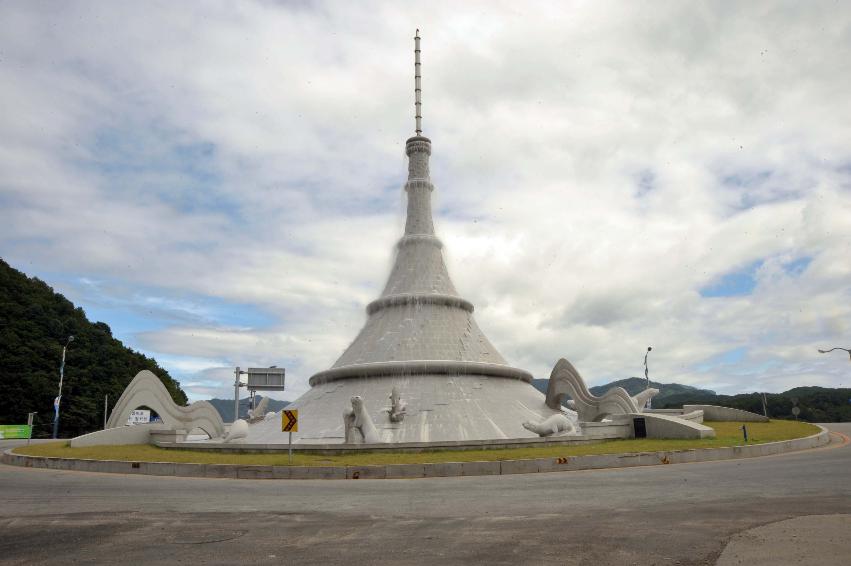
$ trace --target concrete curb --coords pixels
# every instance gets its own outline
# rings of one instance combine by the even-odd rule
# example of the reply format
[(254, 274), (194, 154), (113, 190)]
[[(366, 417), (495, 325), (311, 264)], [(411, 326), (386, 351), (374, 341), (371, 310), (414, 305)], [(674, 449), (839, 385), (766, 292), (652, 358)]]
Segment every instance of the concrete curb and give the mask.
[(207, 464), (70, 459), (30, 456), (15, 454), (9, 449), (3, 452), (0, 462), (17, 466), (47, 469), (164, 476), (245, 479), (399, 479), (539, 473), (701, 462), (768, 456), (823, 446), (829, 442), (829, 430), (816, 424), (821, 429), (819, 433), (798, 439), (743, 446), (635, 453), (611, 454), (523, 460), (486, 461), (332, 467)]

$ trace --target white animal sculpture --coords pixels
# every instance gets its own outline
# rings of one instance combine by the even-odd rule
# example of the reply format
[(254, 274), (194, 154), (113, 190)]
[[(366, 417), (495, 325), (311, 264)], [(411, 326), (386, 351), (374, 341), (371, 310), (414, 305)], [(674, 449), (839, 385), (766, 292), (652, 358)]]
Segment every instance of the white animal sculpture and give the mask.
[(244, 440), (247, 437), (249, 429), (248, 423), (242, 419), (237, 419), (231, 426), (230, 430), (224, 440), (225, 443), (227, 443)]
[(258, 422), (264, 420), (269, 402), (269, 397), (263, 397), (257, 406), (253, 410), (249, 410), (248, 413), (249, 417), (247, 422), (252, 423)]
[(539, 423), (533, 423), (528, 421), (521, 423), (523, 427), (537, 434), (542, 437), (555, 436), (563, 435), (573, 433), (575, 429), (572, 421), (564, 414), (558, 413), (551, 416)]
[(646, 405), (648, 400), (651, 399), (659, 393), (659, 389), (653, 388), (649, 388), (640, 392), (632, 398), (633, 399), (640, 412), (644, 412)]
[(406, 414), (406, 402), (402, 400), (398, 389), (394, 386), (392, 389), (390, 397), (391, 402), (391, 406), (389, 409), (385, 409), (389, 414), (389, 420), (394, 423), (398, 423), (403, 421)]
[(369, 444), (381, 442), (378, 432), (364, 405), (363, 399), (359, 396), (353, 396), (351, 399), (352, 408), (344, 411), (343, 417), (345, 432), (345, 444), (358, 444), (365, 443)]

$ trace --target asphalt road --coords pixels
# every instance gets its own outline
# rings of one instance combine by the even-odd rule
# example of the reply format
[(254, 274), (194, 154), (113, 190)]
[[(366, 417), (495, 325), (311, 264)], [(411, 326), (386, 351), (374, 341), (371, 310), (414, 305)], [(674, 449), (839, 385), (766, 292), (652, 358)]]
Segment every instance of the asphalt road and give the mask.
[[(835, 530), (851, 512), (851, 446), (837, 435), (829, 446), (804, 452), (747, 460), (546, 474), (401, 480), (291, 481), (176, 478), (36, 470), (0, 465), (0, 563), (173, 564), (344, 564), (348, 565), (461, 564), (524, 564), (637, 565), (715, 564), (731, 538), (743, 544), (753, 540), (743, 534), (770, 524), (803, 516), (822, 515)], [(848, 556), (832, 556), (841, 546), (822, 545), (804, 534), (798, 544), (812, 547), (805, 556), (814, 556), (817, 564), (838, 564)], [(774, 551), (769, 532), (754, 552), (770, 557)], [(851, 435), (851, 423), (829, 426), (832, 430)], [(774, 530), (787, 538), (790, 524)], [(819, 531), (809, 523), (803, 533)]]

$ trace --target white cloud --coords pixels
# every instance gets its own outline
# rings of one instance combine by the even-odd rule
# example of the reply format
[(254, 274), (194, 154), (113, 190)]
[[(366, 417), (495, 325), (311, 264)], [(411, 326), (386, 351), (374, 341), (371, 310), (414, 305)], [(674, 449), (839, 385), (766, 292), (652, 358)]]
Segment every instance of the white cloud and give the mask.
[[(361, 327), (364, 305), (378, 294), (388, 272), (392, 245), (402, 230), (404, 165), (403, 144), (412, 126), (411, 31), (423, 29), (425, 128), (434, 143), (432, 170), (440, 232), (456, 287), (476, 304), (479, 323), (508, 360), (545, 377), (558, 357), (568, 356), (592, 383), (641, 373), (644, 349), (652, 343), (652, 370), (661, 378), (733, 391), (843, 382), (844, 360), (818, 355), (814, 348), (848, 341), (851, 316), (851, 130), (848, 11), (833, 3), (749, 3), (744, 5), (657, 3), (654, 9), (623, 3), (435, 3), (427, 13), (402, 4), (290, 6), (264, 2), (197, 6), (114, 4), (5, 4), (0, 22), (0, 101), (9, 111), (0, 116), (0, 254), (28, 274), (59, 273), (117, 282), (105, 288), (124, 302), (153, 296), (201, 319), (169, 323), (131, 338), (186, 381), (221, 381), (221, 395), (227, 395), (227, 365), (287, 363), (294, 394), (305, 389), (308, 376), (330, 365)], [(275, 323), (256, 327), (208, 317), (185, 294), (268, 312)], [(703, 298), (698, 291), (723, 275), (762, 260), (752, 295)], [(707, 359), (743, 346), (749, 353), (737, 366), (697, 371)], [(800, 276), (783, 272), (783, 263), (806, 257), (813, 260)], [(188, 387), (194, 397), (212, 392), (212, 388)]]

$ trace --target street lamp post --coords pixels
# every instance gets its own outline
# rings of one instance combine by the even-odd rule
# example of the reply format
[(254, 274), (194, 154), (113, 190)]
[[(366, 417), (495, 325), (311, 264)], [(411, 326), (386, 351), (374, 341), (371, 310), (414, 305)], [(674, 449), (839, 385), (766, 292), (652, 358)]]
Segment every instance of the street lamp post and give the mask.
[(824, 354), (831, 352), (835, 350), (841, 350), (846, 352), (849, 354), (849, 358), (851, 361), (851, 349), (848, 349), (840, 347), (835, 347), (828, 350), (824, 350), (818, 349), (818, 352)]
[(52, 438), (56, 439), (58, 434), (59, 414), (62, 393), (62, 389), (64, 378), (64, 368), (67, 348), (74, 339), (73, 335), (68, 337), (66, 344), (63, 347), (60, 369), (60, 378), (58, 394), (54, 401), (54, 409), (55, 413), (54, 417)]
[[(645, 375), (646, 385), (646, 390), (650, 388), (649, 374), (648, 367), (648, 357), (649, 353), (652, 349), (652, 347), (648, 346), (647, 351), (645, 355), (644, 362)], [(646, 403), (645, 408), (650, 409), (651, 407), (651, 400), (648, 396)]]
[(242, 370), (237, 366), (235, 369), (235, 381), (234, 385), (235, 389), (234, 400), (234, 423), (239, 418), (238, 414), (239, 392), (239, 388), (243, 386), (240, 382), (240, 376), (249, 373), (246, 371)]

